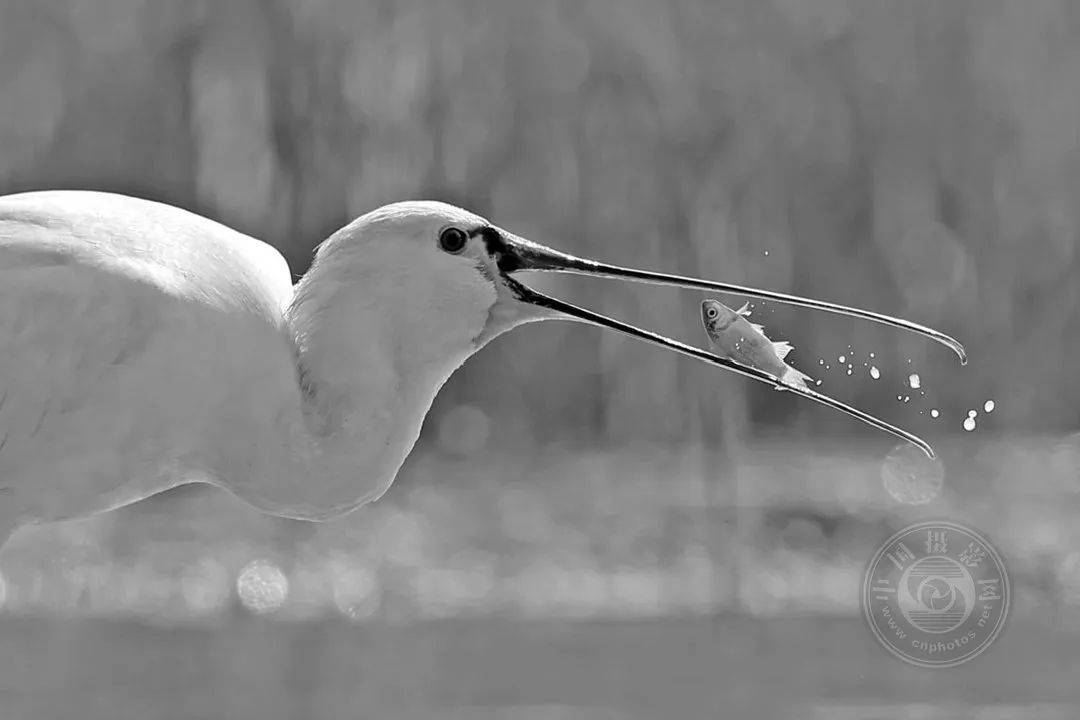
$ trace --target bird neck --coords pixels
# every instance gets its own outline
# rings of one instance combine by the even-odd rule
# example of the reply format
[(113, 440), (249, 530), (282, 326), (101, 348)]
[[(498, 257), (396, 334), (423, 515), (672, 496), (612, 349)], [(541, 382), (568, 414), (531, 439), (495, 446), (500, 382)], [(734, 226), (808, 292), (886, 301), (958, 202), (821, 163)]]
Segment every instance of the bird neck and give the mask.
[(463, 333), (462, 328), (428, 327), (428, 315), (404, 289), (415, 286), (376, 276), (339, 282), (316, 266), (297, 286), (286, 318), (294, 340), (300, 391), (300, 417), (293, 420), (287, 461), (269, 474), (279, 479), (259, 482), (250, 492), (238, 492), (244, 499), (274, 514), (320, 520), (337, 515), (378, 498), (387, 490), (418, 437), (425, 417), (440, 387), (476, 348), (469, 338), (479, 334), (483, 326)]

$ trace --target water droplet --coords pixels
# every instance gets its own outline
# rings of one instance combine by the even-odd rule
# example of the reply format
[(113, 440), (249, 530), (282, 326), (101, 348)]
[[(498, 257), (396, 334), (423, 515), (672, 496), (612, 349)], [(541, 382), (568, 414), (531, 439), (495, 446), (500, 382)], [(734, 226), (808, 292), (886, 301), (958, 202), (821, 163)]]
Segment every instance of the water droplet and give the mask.
[(874, 352), (870, 352), (869, 355), (870, 358), (875, 358), (875, 354)]
[(904, 403), (908, 403), (910, 400), (910, 396), (904, 396), (903, 401)]
[(902, 400), (902, 396), (898, 394), (896, 397), (896, 398), (898, 401)]
[(824, 360), (823, 358), (819, 358), (819, 365), (823, 365), (824, 364)]
[(822, 380), (818, 379), (817, 381), (816, 379), (816, 385), (819, 386), (822, 384)]
[(940, 413), (936, 408), (931, 410), (931, 417), (935, 418), (939, 417)]
[(830, 370), (831, 369), (831, 365), (826, 365), (825, 368), (826, 370)]
[(902, 503), (916, 505), (928, 503), (939, 495), (943, 487), (945, 473), (944, 466), (940, 460), (926, 457), (922, 451), (908, 443), (897, 446), (885, 457), (881, 469), (881, 475), (883, 486), (895, 500)]
[(919, 375), (917, 373), (913, 373), (909, 375), (908, 382), (911, 388), (916, 389), (920, 388), (921, 382)]
[(974, 417), (969, 417), (964, 420), (963, 425), (964, 430), (970, 432), (976, 429), (976, 422)]
[(881, 375), (879, 369), (875, 366), (871, 366), (869, 372), (870, 376), (875, 380), (879, 379)]
[(972, 409), (968, 411), (968, 416), (974, 419), (977, 415), (977, 411), (973, 409)]
[(842, 364), (846, 362), (846, 357), (845, 355), (841, 355), (838, 357), (838, 361)]
[(768, 257), (767, 256), (769, 255), (769, 251), (767, 250), (764, 251), (764, 256)]
[(849, 368), (847, 371), (847, 375), (852, 375), (853, 373), (852, 369)]
[(995, 407), (995, 403), (994, 400), (987, 400), (984, 404), (984, 412), (989, 413), (993, 411)]

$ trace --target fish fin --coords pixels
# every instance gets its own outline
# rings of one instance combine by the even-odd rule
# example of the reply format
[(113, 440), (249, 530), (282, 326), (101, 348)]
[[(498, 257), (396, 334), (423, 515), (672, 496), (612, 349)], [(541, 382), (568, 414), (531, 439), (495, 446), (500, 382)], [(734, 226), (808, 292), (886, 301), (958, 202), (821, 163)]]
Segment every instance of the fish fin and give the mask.
[(751, 313), (748, 302), (744, 302), (744, 304), (737, 310), (735, 312), (740, 315), (745, 316), (749, 316)]
[(764, 328), (762, 325), (751, 323), (749, 323), (751, 328), (758, 333), (764, 336)]
[(785, 384), (805, 389), (808, 389), (808, 382), (813, 380), (811, 377), (789, 366), (788, 366), (783, 375), (781, 382)]
[(774, 341), (773, 346), (774, 350), (780, 360), (784, 360), (790, 352), (794, 349), (792, 345), (786, 341)]

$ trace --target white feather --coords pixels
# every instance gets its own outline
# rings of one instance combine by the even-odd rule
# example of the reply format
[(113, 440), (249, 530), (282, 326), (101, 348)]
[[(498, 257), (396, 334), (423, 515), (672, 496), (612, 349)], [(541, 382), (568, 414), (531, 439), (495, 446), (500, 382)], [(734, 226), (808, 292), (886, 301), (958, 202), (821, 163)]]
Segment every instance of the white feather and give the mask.
[(785, 383), (803, 388), (808, 388), (808, 384), (812, 379), (811, 377), (789, 366), (788, 366), (781, 380)]

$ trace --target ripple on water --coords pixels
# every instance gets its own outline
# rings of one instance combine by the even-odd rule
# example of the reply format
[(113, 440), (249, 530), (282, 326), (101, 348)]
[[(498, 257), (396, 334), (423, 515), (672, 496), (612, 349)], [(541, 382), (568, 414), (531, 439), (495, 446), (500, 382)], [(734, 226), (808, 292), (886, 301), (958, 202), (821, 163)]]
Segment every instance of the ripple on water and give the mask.
[(903, 443), (895, 447), (885, 458), (881, 467), (881, 475), (883, 487), (897, 502), (914, 505), (926, 504), (939, 496), (943, 487), (945, 473), (943, 464), (939, 458), (928, 458), (919, 448), (907, 443)]

